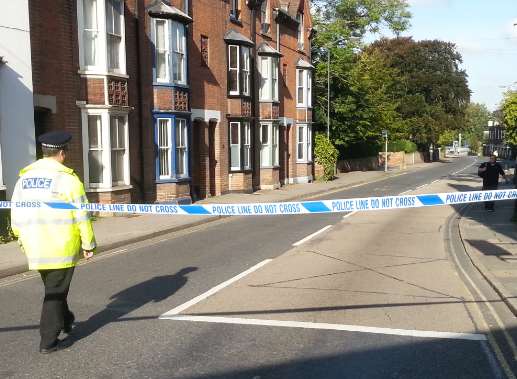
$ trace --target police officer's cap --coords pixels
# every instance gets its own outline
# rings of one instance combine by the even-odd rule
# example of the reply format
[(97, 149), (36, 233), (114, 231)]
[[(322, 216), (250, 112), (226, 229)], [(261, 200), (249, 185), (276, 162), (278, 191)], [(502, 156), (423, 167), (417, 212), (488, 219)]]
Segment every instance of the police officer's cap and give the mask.
[(43, 147), (54, 149), (61, 149), (65, 148), (69, 141), (71, 140), (72, 136), (71, 134), (65, 131), (53, 131), (41, 135), (38, 139), (42, 146)]

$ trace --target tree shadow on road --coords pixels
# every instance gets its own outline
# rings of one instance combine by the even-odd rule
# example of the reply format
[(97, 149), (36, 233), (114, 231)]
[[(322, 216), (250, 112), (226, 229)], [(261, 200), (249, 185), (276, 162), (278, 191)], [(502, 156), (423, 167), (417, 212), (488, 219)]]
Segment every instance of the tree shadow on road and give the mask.
[(105, 309), (91, 316), (89, 319), (78, 324), (73, 333), (73, 342), (76, 342), (91, 335), (103, 327), (113, 322), (151, 302), (160, 302), (168, 298), (184, 286), (188, 280), (188, 274), (199, 269), (196, 267), (187, 267), (182, 269), (173, 275), (158, 276), (135, 285), (115, 294), (110, 297), (111, 302), (106, 305)]

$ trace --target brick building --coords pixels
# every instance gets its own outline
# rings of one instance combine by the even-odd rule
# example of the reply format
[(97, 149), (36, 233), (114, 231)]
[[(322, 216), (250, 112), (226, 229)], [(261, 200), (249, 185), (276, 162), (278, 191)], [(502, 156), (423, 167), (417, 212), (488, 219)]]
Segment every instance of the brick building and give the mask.
[(71, 131), (73, 138), (69, 154), (69, 164), (83, 178), (91, 201), (107, 202), (150, 202), (189, 201), (234, 191), (250, 192), (259, 189), (272, 189), (288, 183), (312, 181), (312, 67), (310, 63), (310, 36), (312, 28), (308, 0), (55, 0), (51, 2), (29, 1), (34, 101), (35, 135), (61, 128)]

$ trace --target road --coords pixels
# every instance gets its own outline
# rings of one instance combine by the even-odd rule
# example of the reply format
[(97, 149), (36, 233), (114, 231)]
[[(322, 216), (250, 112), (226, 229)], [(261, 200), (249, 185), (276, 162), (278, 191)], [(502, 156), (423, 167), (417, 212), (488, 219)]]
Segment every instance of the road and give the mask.
[[(78, 320), (72, 347), (48, 356), (38, 355), (38, 327), (42, 288), (39, 277), (22, 275), (0, 280), (0, 377), (69, 378), (401, 378), (443, 377), (486, 378), (511, 376), (515, 359), (510, 341), (515, 331), (504, 326), (513, 325), (505, 307), (468, 265), (454, 234), (454, 216), (460, 208), (436, 207), (421, 209), (349, 215), (343, 219), (343, 214), (228, 218), (203, 226), (142, 242), (105, 254), (77, 268), (68, 301)], [(328, 194), (321, 198), (340, 198), (393, 195), (408, 191), (432, 192), (450, 187), (456, 176), (473, 172), (473, 158), (462, 158), (431, 168)], [(209, 297), (191, 300), (262, 262), (262, 266)], [(477, 290), (494, 305), (490, 310), (478, 298)], [(158, 317), (178, 307), (182, 308), (167, 320)], [(325, 231), (310, 239), (305, 238), (326, 227)]]

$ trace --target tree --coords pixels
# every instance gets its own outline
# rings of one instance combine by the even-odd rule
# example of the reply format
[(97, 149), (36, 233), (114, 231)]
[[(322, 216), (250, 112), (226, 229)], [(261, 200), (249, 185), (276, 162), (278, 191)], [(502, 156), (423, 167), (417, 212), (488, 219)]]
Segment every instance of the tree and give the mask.
[(456, 132), (449, 130), (445, 130), (440, 136), (438, 140), (438, 145), (443, 146), (451, 146), (453, 145), (453, 141), (457, 140), (458, 135)]
[(388, 39), (384, 38), (373, 43), (368, 49), (377, 51), (384, 55), (390, 67), (397, 69), (401, 73), (399, 91), (396, 96), (400, 101), (398, 111), (403, 119), (407, 121), (409, 127), (408, 131), (414, 141), (428, 145), (437, 143), (439, 136), (447, 130), (460, 130), (464, 125), (465, 111), (470, 99), (470, 91), (468, 87), (466, 72), (459, 67), (463, 59), (453, 43), (436, 40), (415, 41), (410, 37)]
[(501, 107), (504, 123), (506, 127), (506, 131), (505, 136), (506, 142), (513, 146), (513, 147), (517, 146), (517, 91), (507, 91), (504, 95)]
[(397, 120), (395, 101), (390, 97), (388, 89), (392, 82), (395, 70), (386, 66), (378, 54), (361, 54), (365, 33), (378, 31), (381, 26), (385, 26), (397, 34), (408, 28), (410, 16), (406, 0), (321, 0), (313, 2), (315, 7), (314, 23), (317, 32), (313, 42), (313, 56), (316, 80), (314, 81), (315, 103), (315, 120), (319, 121), (316, 125), (320, 130), (324, 130), (324, 121), (327, 117), (327, 73), (329, 68), (327, 64), (327, 53), (330, 53), (330, 89), (331, 105), (330, 116), (331, 122), (330, 129), (332, 138), (337, 144), (346, 145), (373, 139), (377, 142), (380, 138), (380, 129), (389, 127), (400, 128), (400, 120)]
[(486, 105), (477, 103), (469, 103), (466, 109), (465, 120), (465, 125), (464, 129), (465, 133), (465, 137), (470, 147), (470, 150), (477, 153), (481, 146), (481, 142), (483, 139), (483, 133), (486, 128), (491, 117), (491, 114)]

